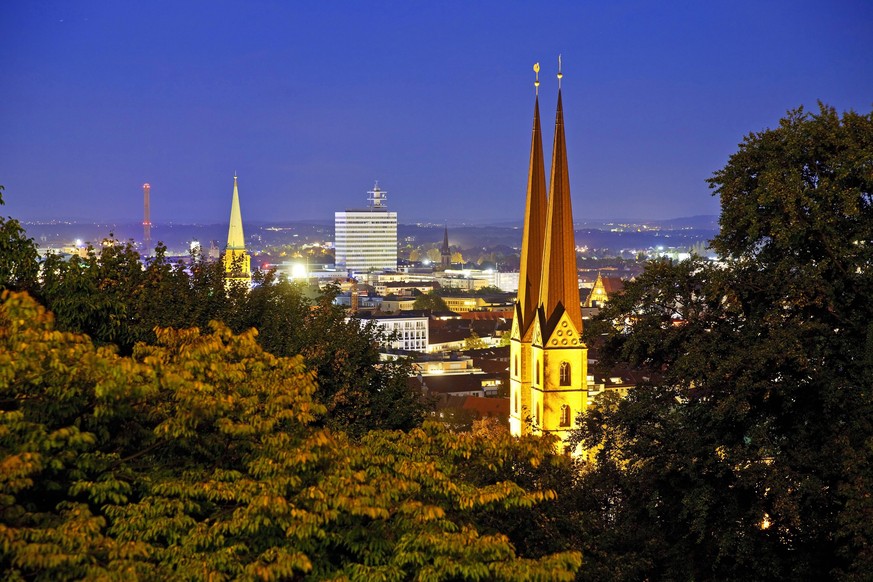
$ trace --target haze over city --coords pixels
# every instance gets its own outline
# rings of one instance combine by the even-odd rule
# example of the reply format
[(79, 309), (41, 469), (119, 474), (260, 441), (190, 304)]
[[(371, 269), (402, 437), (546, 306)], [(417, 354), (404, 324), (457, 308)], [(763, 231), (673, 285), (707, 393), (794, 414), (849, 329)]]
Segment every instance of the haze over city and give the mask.
[(66, 219), (136, 221), (142, 217), (142, 182), (151, 182), (152, 222), (226, 222), (234, 171), (239, 175), (244, 220), (330, 220), (336, 210), (365, 205), (367, 191), (378, 179), (400, 221), (513, 221), (522, 216), (533, 99), (533, 62), (542, 63), (540, 94), (546, 128), (555, 109), (557, 56), (563, 56), (567, 137), (575, 219), (618, 217), (656, 219), (718, 213), (718, 200), (711, 197), (704, 179), (723, 165), (746, 133), (775, 125), (787, 110), (803, 105), (814, 110), (818, 99), (842, 110), (866, 110), (873, 95), (873, 6), (868, 2), (706, 2), (681, 6), (641, 2), (590, 3), (550, 2), (531, 4), (497, 2), (381, 3), (183, 2), (15, 2), (0, 6), (0, 64), (4, 73), (0, 127), (0, 181), (6, 188), (4, 213), (23, 220)]

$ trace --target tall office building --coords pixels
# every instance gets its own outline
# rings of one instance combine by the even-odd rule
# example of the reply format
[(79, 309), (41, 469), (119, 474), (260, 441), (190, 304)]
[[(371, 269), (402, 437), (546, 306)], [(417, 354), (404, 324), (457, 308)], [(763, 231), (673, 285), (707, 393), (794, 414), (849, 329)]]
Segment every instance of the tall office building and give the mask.
[(380, 189), (377, 183), (372, 190), (368, 192), (368, 207), (364, 209), (351, 209), (335, 213), (335, 268), (357, 273), (364, 273), (374, 271), (397, 270), (397, 213), (387, 211), (387, 192)]

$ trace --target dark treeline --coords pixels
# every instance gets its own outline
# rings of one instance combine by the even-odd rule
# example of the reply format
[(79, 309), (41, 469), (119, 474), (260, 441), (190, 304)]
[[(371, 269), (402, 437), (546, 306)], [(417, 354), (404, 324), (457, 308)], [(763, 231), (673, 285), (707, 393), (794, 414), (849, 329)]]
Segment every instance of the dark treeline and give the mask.
[(710, 245), (720, 261), (653, 262), (585, 331), (607, 360), (629, 362), (652, 379), (622, 400), (604, 397), (580, 419), (576, 436), (591, 453), (586, 463), (555, 454), (550, 438), (515, 438), (487, 425), (459, 434), (427, 419), (427, 405), (406, 387), (407, 364), (377, 365), (376, 330), (346, 319), (329, 292), (313, 297), (302, 287), (263, 274), (254, 290), (225, 289), (221, 266), (197, 261), (189, 270), (167, 263), (160, 248), (145, 270), (131, 247), (116, 244), (67, 263), (48, 257), (39, 278), (35, 249), (14, 219), (0, 222), (0, 286), (31, 295), (4, 293), (0, 327), (0, 565), (13, 579), (101, 577), (424, 579), (724, 580), (870, 579), (873, 562), (873, 114), (842, 114), (822, 105), (817, 113), (792, 111), (776, 128), (749, 135), (709, 184), (722, 203), (721, 230)]

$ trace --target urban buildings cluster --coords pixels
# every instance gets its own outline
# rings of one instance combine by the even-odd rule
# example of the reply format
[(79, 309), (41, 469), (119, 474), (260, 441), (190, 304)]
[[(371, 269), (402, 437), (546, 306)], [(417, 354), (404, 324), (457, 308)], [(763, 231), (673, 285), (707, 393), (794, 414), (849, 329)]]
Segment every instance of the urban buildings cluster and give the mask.
[[(309, 275), (316, 279), (339, 281), (342, 294), (336, 299), (363, 322), (372, 321), (384, 331), (385, 358), (414, 354), (416, 377), (409, 380), (423, 390), (449, 397), (499, 397), (492, 407), (478, 407), (505, 418), (513, 435), (550, 433), (558, 436), (566, 450), (575, 419), (603, 389), (627, 390), (634, 382), (623, 375), (589, 373), (589, 349), (583, 339), (583, 320), (621, 290), (622, 282), (600, 275), (590, 290), (580, 290), (559, 73), (559, 86), (549, 184), (547, 189), (538, 96), (535, 102), (521, 252), (520, 270), (506, 282), (494, 273), (453, 270), (447, 226), (440, 249), (440, 261), (426, 269), (398, 271), (397, 213), (388, 210), (387, 193), (376, 184), (368, 193), (368, 207), (335, 212), (335, 269)], [(227, 243), (223, 260), (229, 281), (251, 285), (250, 257), (245, 249), (237, 179), (235, 175)], [(447, 288), (454, 292), (440, 297), (439, 308), (422, 309), (420, 298)], [(487, 286), (490, 294), (476, 293)], [(509, 283), (508, 293), (498, 292)]]

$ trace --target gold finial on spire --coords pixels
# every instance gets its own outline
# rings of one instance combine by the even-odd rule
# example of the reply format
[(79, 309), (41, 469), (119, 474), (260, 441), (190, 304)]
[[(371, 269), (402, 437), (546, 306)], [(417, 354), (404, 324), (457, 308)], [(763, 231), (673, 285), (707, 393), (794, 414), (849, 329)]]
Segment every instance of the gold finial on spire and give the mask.
[(538, 88), (540, 83), (539, 80), (538, 76), (540, 69), (540, 65), (537, 61), (533, 66), (533, 69), (535, 73), (535, 92), (538, 97)]
[(558, 71), (557, 76), (559, 88), (559, 91), (561, 88), (561, 81), (563, 76), (562, 71), (561, 54), (559, 54), (558, 59)]

